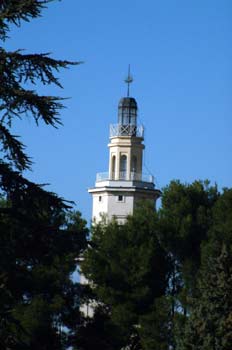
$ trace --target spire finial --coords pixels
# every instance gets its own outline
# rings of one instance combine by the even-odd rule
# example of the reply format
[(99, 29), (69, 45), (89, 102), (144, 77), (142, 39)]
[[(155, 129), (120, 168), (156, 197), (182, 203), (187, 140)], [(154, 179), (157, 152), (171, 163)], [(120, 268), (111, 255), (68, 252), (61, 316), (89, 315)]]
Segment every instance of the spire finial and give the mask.
[(127, 97), (129, 97), (130, 89), (130, 85), (133, 81), (133, 78), (131, 74), (130, 73), (130, 65), (129, 63), (128, 70), (128, 75), (126, 79), (124, 80), (127, 85)]

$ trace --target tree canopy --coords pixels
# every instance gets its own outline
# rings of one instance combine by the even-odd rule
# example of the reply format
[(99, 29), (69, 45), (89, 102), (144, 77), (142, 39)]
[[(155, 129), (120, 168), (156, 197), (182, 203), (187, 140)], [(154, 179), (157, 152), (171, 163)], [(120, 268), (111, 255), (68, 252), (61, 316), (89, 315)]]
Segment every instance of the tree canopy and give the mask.
[(79, 284), (72, 279), (72, 275), (76, 269), (78, 257), (84, 250), (88, 233), (85, 222), (79, 214), (71, 211), (72, 202), (67, 202), (54, 193), (46, 191), (43, 186), (34, 183), (24, 177), (24, 170), (30, 169), (32, 165), (31, 159), (25, 150), (25, 146), (18, 137), (12, 133), (12, 127), (16, 118), (22, 119), (29, 116), (38, 126), (42, 121), (49, 126), (58, 127), (61, 123), (59, 112), (63, 106), (61, 98), (56, 96), (40, 95), (36, 90), (37, 84), (62, 86), (56, 74), (62, 69), (79, 63), (65, 60), (56, 60), (46, 53), (25, 53), (19, 49), (9, 52), (4, 47), (4, 43), (10, 34), (11, 25), (21, 26), (24, 21), (29, 21), (41, 15), (41, 11), (52, 1), (24, 0), (18, 1), (8, 0), (1, 1), (0, 8), (0, 151), (0, 296), (0, 349), (44, 349), (63, 349), (69, 346), (73, 331), (80, 319), (79, 309), (81, 293)]
[[(86, 334), (90, 329), (93, 333), (94, 325), (103, 330), (109, 327), (118, 329), (114, 333), (117, 337), (112, 337), (103, 349), (141, 349), (145, 350), (156, 349), (196, 350), (220, 349), (223, 343), (229, 344), (231, 331), (231, 312), (229, 292), (231, 285), (230, 252), (232, 241), (231, 228), (231, 219), (232, 211), (231, 190), (225, 189), (220, 193), (216, 186), (210, 186), (209, 182), (196, 181), (191, 184), (183, 184), (179, 181), (172, 181), (163, 191), (161, 207), (156, 212), (148, 205), (136, 209), (133, 216), (129, 216), (124, 226), (113, 221), (106, 226), (103, 222), (93, 226), (92, 237), (82, 268), (84, 273), (91, 282), (90, 285), (94, 294), (95, 304), (94, 308), (96, 315), (80, 328), (80, 334)], [(197, 341), (206, 342), (205, 338), (209, 339), (208, 345), (197, 348)], [(103, 331), (98, 333), (98, 340), (109, 339)], [(81, 340), (82, 350), (89, 348), (88, 339), (85, 343)], [(212, 347), (212, 344), (221, 344), (219, 347)], [(99, 312), (105, 316), (99, 319)], [(102, 321), (102, 328), (98, 325)], [(226, 345), (222, 348), (227, 349)]]

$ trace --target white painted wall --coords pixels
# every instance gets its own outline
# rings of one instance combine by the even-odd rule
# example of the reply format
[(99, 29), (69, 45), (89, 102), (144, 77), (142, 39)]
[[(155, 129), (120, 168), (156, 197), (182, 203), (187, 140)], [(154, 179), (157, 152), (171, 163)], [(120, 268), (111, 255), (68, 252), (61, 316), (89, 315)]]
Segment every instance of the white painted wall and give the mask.
[[(105, 216), (108, 220), (112, 220), (113, 217), (116, 217), (119, 221), (124, 220), (128, 215), (133, 213), (134, 201), (134, 194), (127, 193), (119, 191), (113, 193), (109, 192), (103, 192), (93, 193), (93, 208), (92, 217), (94, 221), (98, 222), (102, 220), (102, 215)], [(122, 201), (119, 200), (119, 196), (122, 196)], [(99, 197), (101, 197), (101, 201), (99, 201)]]

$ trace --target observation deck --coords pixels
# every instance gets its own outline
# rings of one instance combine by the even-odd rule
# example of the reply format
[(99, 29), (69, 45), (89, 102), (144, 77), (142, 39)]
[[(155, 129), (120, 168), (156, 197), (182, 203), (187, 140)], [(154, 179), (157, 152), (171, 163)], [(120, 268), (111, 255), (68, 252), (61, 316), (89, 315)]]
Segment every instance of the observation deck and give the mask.
[(113, 173), (111, 177), (109, 173), (110, 172), (103, 172), (101, 173), (97, 173), (96, 178), (96, 182), (104, 181), (109, 180), (120, 180), (139, 181), (146, 182), (155, 184), (154, 183), (154, 176), (148, 174), (144, 174), (133, 172), (132, 171), (129, 175), (125, 172), (119, 172), (119, 177), (120, 178), (116, 179), (114, 174)]
[(155, 189), (154, 178), (152, 175), (133, 172), (132, 171), (129, 175), (127, 172), (119, 172), (119, 176), (116, 178), (115, 174), (110, 175), (109, 172), (104, 172), (100, 173), (97, 173), (96, 178), (96, 183), (95, 185), (97, 188), (107, 186), (121, 188), (136, 187), (140, 188)]
[(125, 125), (119, 124), (111, 124), (110, 127), (110, 138), (121, 136), (129, 136), (138, 137), (143, 139), (144, 137), (144, 129), (143, 125), (133, 125), (129, 124)]

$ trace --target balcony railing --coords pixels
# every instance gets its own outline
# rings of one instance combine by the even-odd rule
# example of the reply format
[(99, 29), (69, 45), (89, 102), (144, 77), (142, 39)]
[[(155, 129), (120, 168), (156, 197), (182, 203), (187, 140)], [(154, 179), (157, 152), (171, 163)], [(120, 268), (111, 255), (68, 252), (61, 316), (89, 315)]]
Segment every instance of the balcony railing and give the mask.
[(101, 173), (97, 173), (96, 176), (96, 182), (104, 181), (109, 180), (109, 173), (107, 172), (103, 172)]
[(108, 180), (115, 181), (113, 180), (121, 181), (119, 180), (126, 181), (124, 180), (133, 181), (139, 181), (143, 182), (154, 183), (154, 178), (153, 176), (148, 174), (144, 174), (133, 172), (132, 171), (129, 175), (125, 172), (121, 172), (119, 173), (119, 177), (117, 178), (116, 174), (112, 174), (111, 178), (108, 172), (104, 172), (102, 173), (97, 173), (96, 180), (96, 182), (106, 181)]
[(141, 125), (138, 126), (134, 125), (127, 125), (115, 124), (111, 124), (110, 127), (110, 137), (125, 136), (132, 136), (144, 138), (144, 127)]

